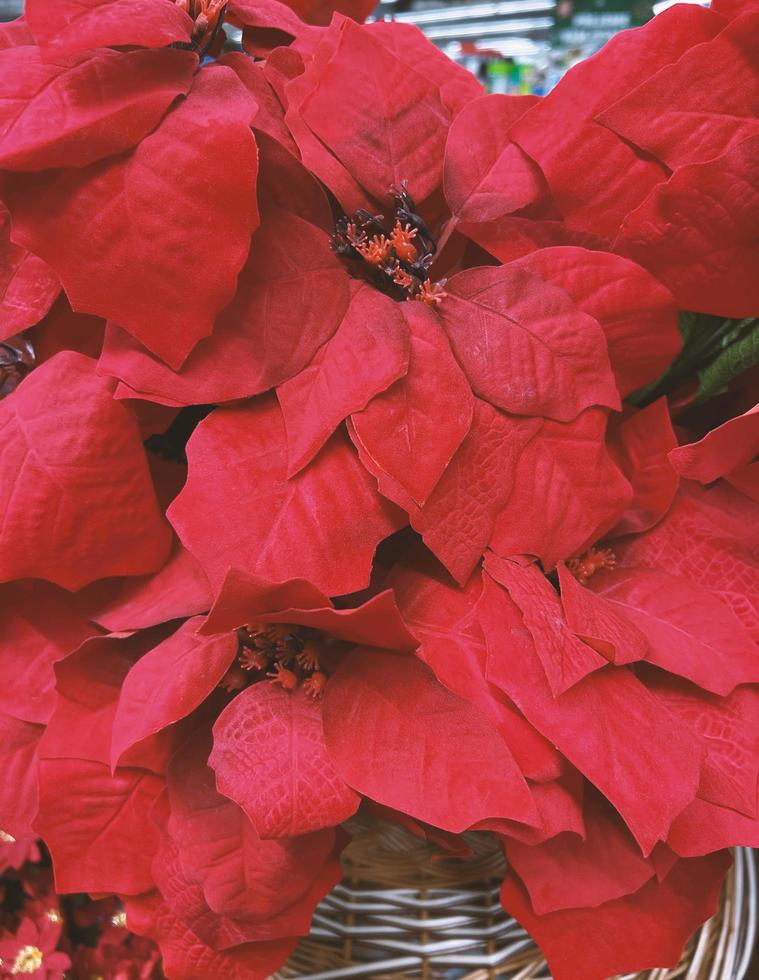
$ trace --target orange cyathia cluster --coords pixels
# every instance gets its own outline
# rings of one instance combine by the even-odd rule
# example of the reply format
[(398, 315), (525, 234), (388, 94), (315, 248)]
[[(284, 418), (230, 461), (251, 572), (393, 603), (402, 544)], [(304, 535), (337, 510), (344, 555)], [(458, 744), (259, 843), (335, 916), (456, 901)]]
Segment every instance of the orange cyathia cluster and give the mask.
[(436, 243), (423, 219), (417, 214), (415, 205), (403, 182), (402, 190), (392, 189), (395, 207), (392, 227), (386, 227), (384, 215), (374, 215), (361, 208), (352, 215), (339, 218), (331, 242), (332, 248), (345, 263), (352, 274), (368, 281), (395, 299), (419, 300), (435, 307), (445, 296), (445, 280), (433, 282), (428, 275), (436, 250)]
[(323, 667), (323, 641), (319, 631), (306, 627), (286, 624), (248, 624), (237, 629), (238, 653), (236, 660), (223, 677), (219, 685), (231, 693), (247, 686), (251, 681), (267, 679), (287, 690), (302, 687), (307, 694), (315, 699), (321, 698), (328, 677)]
[(188, 13), (194, 23), (194, 28), (192, 33), (193, 47), (206, 49), (210, 44), (221, 26), (225, 9), (227, 5), (227, 0), (175, 0), (176, 5)]
[(602, 569), (613, 569), (616, 565), (616, 557), (611, 549), (601, 549), (591, 548), (581, 556), (569, 559), (566, 564), (568, 569), (581, 584), (585, 584), (596, 572)]

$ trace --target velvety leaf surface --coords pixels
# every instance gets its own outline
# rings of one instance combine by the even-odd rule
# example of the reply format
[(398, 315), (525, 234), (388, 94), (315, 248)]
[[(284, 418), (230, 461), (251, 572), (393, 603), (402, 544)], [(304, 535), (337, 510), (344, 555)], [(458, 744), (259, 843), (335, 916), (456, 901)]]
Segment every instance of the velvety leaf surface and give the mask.
[(99, 630), (76, 610), (68, 594), (43, 581), (5, 584), (0, 591), (0, 662), (3, 666), (4, 680), (0, 688), (0, 710), (26, 722), (42, 724), (47, 722), (55, 704), (55, 681), (54, 664), (63, 659)]
[(77, 353), (61, 353), (34, 371), (11, 396), (0, 403), (0, 432), (4, 448), (0, 470), (3, 475), (0, 497), (4, 517), (0, 580), (29, 577), (43, 578), (72, 590), (105, 576), (146, 574), (161, 566), (170, 546), (169, 530), (159, 513), (136, 421), (127, 410), (112, 400), (110, 383), (96, 376), (93, 361)]
[(163, 780), (152, 773), (136, 769), (119, 769), (114, 776), (107, 765), (89, 760), (70, 758), (42, 759), (40, 763), (40, 810), (33, 826), (50, 849), (54, 864), (56, 890), (60, 892), (83, 892), (137, 894), (152, 886), (150, 863), (159, 833), (150, 819), (150, 812), (163, 786)]
[(168, 794), (171, 807), (168, 829), (178, 848), (180, 861), (186, 873), (201, 884), (204, 895), (212, 911), (264, 925), (305, 896), (330, 855), (334, 841), (334, 833), (330, 830), (282, 841), (262, 840), (258, 838), (249, 820), (237, 805), (216, 791), (213, 771), (206, 764), (205, 760), (211, 747), (210, 735), (201, 734), (188, 740), (173, 759), (168, 772)]
[(508, 745), (520, 769), (528, 779), (541, 782), (556, 779), (561, 773), (561, 759), (556, 749), (528, 723), (504, 694), (485, 680), (486, 650), (484, 637), (476, 615), (476, 607), (482, 588), (480, 579), (474, 576), (464, 588), (454, 586), (428, 553), (420, 548), (393, 567), (388, 583), (392, 586), (405, 621), (421, 643), (415, 654), (432, 670), (439, 681), (452, 692), (475, 706), (486, 716)]
[(505, 841), (505, 851), (509, 865), (518, 875), (528, 892), (533, 912), (540, 916), (563, 909), (592, 909), (636, 892), (656, 873), (653, 864), (642, 856), (638, 847), (613, 809), (595, 794), (587, 794), (583, 805), (585, 840), (575, 834), (563, 833), (537, 846), (530, 846), (517, 841)]
[(264, 213), (262, 225), (253, 238), (249, 255), (239, 279), (235, 297), (217, 320), (212, 336), (202, 339), (177, 372), (170, 369), (119, 328), (109, 323), (99, 371), (118, 377), (140, 393), (176, 404), (214, 403), (245, 398), (276, 386), (303, 369), (339, 326), (348, 304), (348, 278), (330, 249), (325, 233), (302, 219), (278, 209)]
[[(439, 185), (442, 176), (443, 150), (450, 117), (440, 98), (438, 88), (410, 66), (397, 58), (365, 29), (350, 21), (343, 21), (334, 51), (319, 77), (318, 82), (300, 108), (301, 118), (319, 140), (329, 149), (367, 193), (380, 200), (387, 199), (391, 185), (399, 187), (405, 179), (415, 200), (422, 201)], [(366, 105), (373, 106), (373, 125), (367, 125)]]
[(209, 609), (213, 602), (209, 584), (198, 563), (179, 543), (175, 542), (173, 551), (165, 565), (153, 575), (136, 579), (126, 579), (116, 594), (110, 597), (107, 602), (90, 611), (90, 618), (112, 632), (143, 629), (172, 620), (196, 615)]
[(699, 441), (688, 445), (672, 448), (668, 459), (676, 471), (686, 478), (707, 484), (737, 468), (750, 463), (759, 452), (759, 404), (744, 414), (731, 419), (710, 431)]
[(251, 685), (234, 699), (222, 713), (214, 726), (214, 746), (208, 761), (215, 772), (217, 788), (243, 808), (261, 838), (289, 837), (336, 825), (351, 816), (359, 806), (359, 797), (343, 780), (327, 750), (322, 723), (322, 708), (301, 689), (289, 692), (267, 682)]
[(631, 486), (613, 462), (604, 444), (606, 412), (594, 408), (586, 411), (569, 424), (546, 421), (519, 458), (512, 491), (496, 522), (490, 544), (495, 552), (504, 557), (526, 554), (538, 556), (548, 567), (584, 549), (620, 519), (631, 497)]
[(4, 210), (0, 219), (0, 341), (15, 335), (41, 321), (50, 310), (60, 292), (60, 284), (56, 275), (42, 259), (10, 241), (10, 216)]
[(733, 612), (716, 597), (692, 581), (657, 570), (627, 568), (601, 572), (590, 579), (589, 586), (610, 601), (646, 635), (650, 647), (645, 659), (670, 672), (685, 677), (706, 690), (723, 695), (729, 694), (737, 684), (759, 682), (759, 649)]
[(154, 890), (126, 900), (128, 928), (140, 935), (154, 939), (160, 945), (163, 961), (163, 966), (168, 975), (196, 977), (209, 976), (222, 976), (230, 980), (265, 980), (287, 960), (295, 944), (295, 939), (258, 943), (247, 943), (225, 951), (215, 950), (205, 944), (172, 913), (158, 891)]
[[(517, 607), (502, 588), (486, 575), (479, 614), (488, 644), (487, 677), (511, 697), (528, 720), (568, 758), (602, 793), (619, 812), (646, 855), (658, 841), (665, 839), (674, 819), (696, 795), (700, 772), (702, 749), (685, 726), (661, 711), (661, 704), (627, 668), (597, 670), (558, 698), (554, 698), (540, 661)], [(488, 566), (497, 572), (493, 562)]]
[(38, 805), (37, 752), (39, 741), (44, 729), (41, 725), (33, 724), (0, 711), (0, 765), (2, 765), (3, 779), (0, 791), (0, 829), (18, 839), (32, 834), (32, 823), (37, 813)]
[(678, 862), (663, 882), (651, 881), (636, 893), (592, 909), (568, 909), (540, 916), (533, 913), (526, 893), (513, 877), (506, 878), (501, 894), (502, 904), (531, 934), (546, 956), (552, 976), (557, 980), (599, 980), (640, 969), (674, 967), (678, 964), (686, 942), (700, 925), (716, 911), (722, 882), (732, 860), (727, 853), (716, 853), (701, 859)]
[[(327, 595), (340, 595), (358, 591), (368, 584), (373, 554), (378, 542), (404, 524), (397, 510), (378, 496), (372, 482), (342, 435), (335, 435), (308, 469), (288, 481), (286, 477), (287, 453), (283, 420), (275, 401), (271, 398), (240, 408), (216, 410), (197, 427), (187, 446), (189, 469), (187, 483), (168, 511), (170, 519), (185, 547), (196, 557), (217, 590), (229, 566), (275, 580), (304, 577)], [(244, 542), (240, 538), (240, 525), (245, 524)]]
[(457, 273), (447, 285), (448, 296), (441, 308), (444, 323), (456, 355), (476, 393), (498, 407), (516, 414), (543, 416), (561, 421), (571, 421), (586, 407), (596, 404), (619, 407), (619, 398), (612, 375), (603, 334), (597, 322), (574, 306), (566, 292), (527, 270), (515, 265), (476, 268)]
[(355, 289), (342, 322), (333, 336), (317, 353), (309, 366), (277, 389), (277, 395), (284, 417), (288, 440), (288, 476), (292, 476), (309, 463), (342, 421), (351, 413), (361, 411), (374, 397), (406, 374), (409, 366), (410, 346), (408, 330), (397, 303), (366, 284)]
[(431, 671), (416, 659), (367, 649), (352, 652), (329, 679), (324, 699), (324, 730), (328, 751), (342, 777), (363, 795), (455, 834), (488, 817), (506, 817), (534, 825), (538, 815), (527, 786), (508, 747), (477, 708), (452, 694), (436, 681)]
[(130, 148), (146, 136), (158, 123), (174, 99), (188, 91), (197, 65), (197, 56), (187, 51), (138, 50), (123, 52), (102, 49), (84, 57), (60, 57), (54, 62), (43, 61), (38, 48), (9, 48), (0, 54), (0, 165), (6, 169), (36, 171), (54, 167), (83, 166)]
[(399, 306), (410, 335), (410, 361), (407, 375), (372, 400), (362, 412), (354, 412), (351, 418), (353, 428), (364, 452), (420, 506), (424, 504), (438, 483), (470, 429), (473, 416), (473, 400), (470, 387), (451, 351), (450, 345), (437, 317), (423, 303), (408, 303)]
[[(758, 135), (759, 77), (756, 67), (759, 56), (759, 14), (748, 14), (735, 20), (710, 41), (690, 48), (674, 63), (666, 66), (615, 104), (604, 110), (596, 119), (625, 139), (663, 162), (672, 170), (684, 165), (712, 160), (751, 136)], [(730, 72), (723, 70), (730, 64)]]
[(189, 16), (170, 0), (63, 0), (53, 3), (48, 0), (30, 0), (25, 5), (26, 21), (37, 43), (51, 55), (102, 47), (137, 46), (148, 48), (162, 48), (174, 42), (188, 43), (193, 25)]
[(622, 518), (613, 530), (615, 536), (644, 531), (656, 524), (668, 511), (677, 492), (680, 480), (672, 465), (670, 454), (677, 444), (665, 398), (661, 398), (620, 421), (611, 431), (608, 445), (612, 458), (632, 486), (633, 496)]
[(563, 760), (564, 774), (551, 782), (528, 783), (541, 820), (539, 827), (529, 827), (510, 821), (485, 821), (478, 825), (478, 829), (491, 830), (498, 834), (504, 844), (515, 840), (534, 847), (560, 834), (571, 834), (582, 840), (586, 836), (583, 814), (584, 780), (580, 773)]
[(128, 749), (145, 738), (160, 731), (189, 714), (214, 690), (235, 658), (238, 644), (236, 635), (231, 632), (208, 637), (196, 635), (203, 618), (190, 618), (171, 636), (140, 658), (124, 679), (113, 725), (111, 764), (115, 767)]
[(233, 569), (226, 576), (218, 597), (200, 632), (207, 634), (229, 631), (250, 622), (299, 624), (317, 629), (331, 637), (359, 644), (366, 644), (393, 649), (413, 649), (418, 643), (405, 627), (391, 589), (384, 590), (356, 608), (334, 608), (329, 599), (304, 580), (273, 583)]
[[(759, 817), (749, 817), (731, 808), (719, 806), (701, 799), (695, 799), (674, 822), (668, 838), (668, 844), (676, 853), (684, 857), (694, 857), (735, 846), (759, 847)], [(757, 809), (759, 809), (759, 791), (757, 797)]]
[(682, 308), (731, 317), (754, 316), (759, 305), (759, 287), (754, 271), (759, 213), (759, 166), (758, 157), (759, 137), (754, 136), (735, 146), (716, 159), (680, 167), (668, 181), (657, 187), (624, 221), (614, 248), (647, 268), (671, 291)]
[(619, 393), (623, 398), (644, 384), (658, 379), (680, 350), (681, 342), (678, 326), (678, 310), (671, 294), (649, 272), (632, 262), (614, 254), (570, 246), (534, 250), (518, 260), (518, 264), (568, 292), (576, 306), (599, 323), (606, 339), (609, 357)]
[(563, 563), (559, 563), (557, 568), (561, 592), (561, 606), (566, 624), (578, 637), (608, 660), (618, 665), (635, 662), (645, 658), (649, 645), (645, 634), (613, 604), (603, 596), (580, 584)]
[(494, 220), (527, 206), (541, 197), (545, 188), (540, 171), (525, 153), (508, 138), (508, 129), (527, 109), (539, 100), (536, 96), (514, 96), (491, 94), (473, 100), (456, 116), (448, 134), (445, 150), (444, 189), (447, 202), (454, 216), (461, 221), (477, 223)]
[[(510, 137), (541, 167), (565, 222), (570, 226), (613, 238), (624, 216), (644, 199), (649, 190), (668, 176), (666, 168), (656, 161), (641, 157), (634, 149), (593, 118), (665, 65), (676, 61), (683, 52), (718, 33), (724, 24), (723, 18), (707, 10), (682, 8), (666, 11), (643, 27), (616, 35), (595, 56), (574, 66), (561, 83), (511, 127)], [(658, 90), (658, 99), (667, 100), (666, 90)]]
[(573, 633), (564, 619), (559, 597), (550, 583), (535, 565), (525, 565), (509, 561), (497, 561), (497, 581), (507, 590), (511, 598), (521, 611), (524, 623), (530, 634), (554, 696), (561, 695), (588, 674), (606, 665), (608, 661)]
[(480, 399), (475, 399), (473, 421), (468, 433), (433, 492), (421, 508), (417, 507), (401, 487), (379, 469), (367, 455), (353, 432), (362, 462), (377, 476), (380, 492), (407, 509), (413, 528), (421, 534), (426, 544), (459, 583), (464, 585), (477, 563), (492, 533), (497, 515), (509, 497), (518, 460), (539, 426), (539, 420), (508, 417)]
[(618, 560), (622, 566), (655, 568), (697, 584), (718, 595), (733, 611), (755, 640), (759, 640), (759, 539), (756, 534), (758, 506), (740, 494), (718, 484), (704, 492), (696, 485), (684, 483), (670, 511), (658, 525), (644, 535), (629, 538), (614, 544)]
[[(113, 319), (172, 367), (179, 367), (199, 340), (211, 333), (216, 316), (234, 295), (237, 277), (247, 257), (251, 234), (258, 223), (255, 193), (258, 154), (249, 125), (257, 106), (230, 68), (212, 65), (196, 75), (189, 96), (165, 116), (160, 126), (127, 155), (80, 170), (64, 170), (43, 178), (32, 176), (16, 182), (7, 201), (14, 220), (14, 239), (45, 259), (59, 275), (73, 308)], [(187, 268), (198, 270), (198, 274), (187, 277)]]
[(648, 686), (663, 702), (667, 708), (689, 725), (702, 741), (705, 749), (705, 757), (698, 794), (700, 799), (724, 807), (729, 807), (752, 818), (757, 817), (757, 781), (759, 774), (759, 694), (756, 686), (740, 686), (725, 698), (706, 694), (678, 678), (651, 672), (653, 676), (645, 678)]

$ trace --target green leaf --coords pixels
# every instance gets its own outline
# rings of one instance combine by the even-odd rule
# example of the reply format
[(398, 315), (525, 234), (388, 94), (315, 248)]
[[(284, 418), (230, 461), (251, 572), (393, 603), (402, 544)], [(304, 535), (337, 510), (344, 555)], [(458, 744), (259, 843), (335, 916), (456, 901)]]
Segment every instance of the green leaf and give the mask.
[(725, 347), (706, 367), (699, 371), (699, 387), (697, 397), (699, 403), (703, 402), (727, 389), (730, 382), (740, 374), (759, 363), (759, 319), (739, 321), (729, 336)]

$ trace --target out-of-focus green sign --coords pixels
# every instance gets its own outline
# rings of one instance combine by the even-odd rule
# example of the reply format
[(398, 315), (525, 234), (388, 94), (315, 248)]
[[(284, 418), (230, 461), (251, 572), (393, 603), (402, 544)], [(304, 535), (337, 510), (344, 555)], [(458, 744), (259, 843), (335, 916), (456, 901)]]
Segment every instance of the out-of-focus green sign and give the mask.
[(622, 30), (645, 23), (653, 16), (652, 6), (650, 0), (558, 0), (555, 10), (554, 43), (563, 48), (581, 48), (591, 52), (598, 49), (615, 34)]

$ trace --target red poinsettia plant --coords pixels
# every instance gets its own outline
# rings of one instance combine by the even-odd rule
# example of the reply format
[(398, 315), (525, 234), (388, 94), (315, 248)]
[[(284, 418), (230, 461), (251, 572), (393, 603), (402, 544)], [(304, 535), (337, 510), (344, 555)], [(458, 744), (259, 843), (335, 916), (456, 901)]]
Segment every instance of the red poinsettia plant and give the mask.
[(2, 961), (51, 978), (69, 968), (115, 976), (153, 976), (155, 940), (169, 978), (266, 978), (286, 961), (323, 896), (339, 881), (345, 822), (362, 807), (452, 848), (467, 829), (498, 834), (509, 866), (501, 901), (538, 941), (557, 980), (602, 980), (617, 973), (676, 964), (689, 935), (714, 911), (733, 845), (759, 844), (759, 415), (755, 406), (759, 295), (755, 267), (759, 221), (759, 10), (752, 2), (676, 7), (613, 40), (544, 97), (484, 95), (478, 82), (407, 24), (364, 21), (372, 3), (304, 0), (27, 0), (25, 17), (0, 29), (0, 267), (1, 753), (0, 828), (18, 868), (41, 837), (61, 896), (89, 894), (141, 938), (105, 935), (79, 950), (22, 902), (0, 936)]

